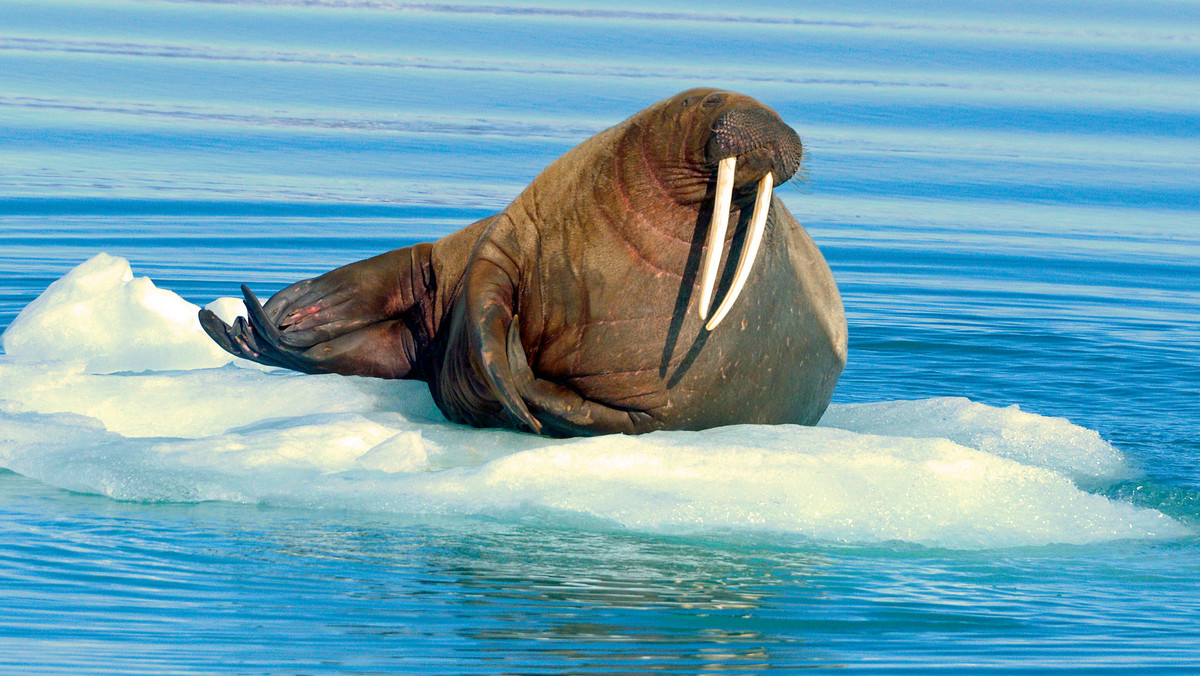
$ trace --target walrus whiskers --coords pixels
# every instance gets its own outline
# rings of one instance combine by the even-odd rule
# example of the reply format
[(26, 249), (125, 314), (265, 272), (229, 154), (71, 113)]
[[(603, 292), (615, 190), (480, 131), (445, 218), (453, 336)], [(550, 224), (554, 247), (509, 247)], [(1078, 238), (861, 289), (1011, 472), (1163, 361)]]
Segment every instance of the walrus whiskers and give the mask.
[(746, 282), (757, 255), (764, 231), (768, 213), (770, 208), (773, 184), (773, 172), (768, 172), (759, 182), (750, 231), (741, 252), (731, 288), (713, 316), (705, 325), (706, 330), (713, 331), (729, 311), (740, 294)]
[(719, 162), (712, 218), (707, 239), (707, 248), (702, 262), (701, 293), (699, 304), (699, 311), (702, 319), (707, 319), (717, 279), (717, 273), (723, 251), (723, 245), (728, 223), (737, 157), (728, 157)]

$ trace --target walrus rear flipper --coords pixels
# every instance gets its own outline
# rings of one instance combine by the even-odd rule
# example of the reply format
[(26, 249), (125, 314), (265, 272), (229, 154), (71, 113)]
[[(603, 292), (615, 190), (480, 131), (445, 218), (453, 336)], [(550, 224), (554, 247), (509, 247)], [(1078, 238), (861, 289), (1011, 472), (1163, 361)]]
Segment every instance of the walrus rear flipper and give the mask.
[(258, 298), (243, 284), (242, 289), (249, 317), (238, 317), (228, 326), (212, 311), (205, 309), (199, 310), (199, 321), (206, 333), (223, 349), (236, 356), (266, 365), (308, 372), (315, 372), (300, 365), (299, 351), (282, 344), (279, 338), (278, 331), (270, 321), (264, 321), (264, 312)]
[(238, 317), (232, 325), (227, 325), (210, 310), (201, 310), (199, 316), (202, 327), (219, 346), (236, 356), (267, 365), (309, 373), (337, 373), (392, 378), (406, 377), (412, 369), (413, 340), (411, 329), (400, 320), (382, 321), (311, 346), (297, 347), (287, 341), (253, 293), (243, 284), (247, 318)]
[(518, 322), (514, 320), (509, 328), (507, 343), (508, 361), (518, 389), (526, 404), (536, 412), (545, 429), (545, 433), (557, 436), (580, 436), (621, 433), (628, 434), (639, 434), (662, 428), (660, 423), (646, 412), (619, 409), (585, 398), (570, 388), (536, 377), (529, 365), (520, 337)]

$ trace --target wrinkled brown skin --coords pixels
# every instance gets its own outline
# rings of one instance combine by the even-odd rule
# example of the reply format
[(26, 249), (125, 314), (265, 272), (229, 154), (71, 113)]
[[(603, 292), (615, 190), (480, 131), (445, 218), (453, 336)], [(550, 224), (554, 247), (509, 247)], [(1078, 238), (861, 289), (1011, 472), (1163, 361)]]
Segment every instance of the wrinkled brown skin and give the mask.
[(761, 251), (744, 290), (723, 322), (709, 333), (698, 314), (698, 271), (711, 215), (717, 161), (737, 154), (734, 202), (716, 306), (730, 283), (759, 179), (770, 169), (781, 184), (799, 167), (800, 139), (767, 107), (739, 94), (704, 89), (688, 91), (654, 105), (577, 146), (546, 168), (504, 211), (436, 241), (392, 251), (286, 287), (262, 306), (244, 286), (250, 317), (228, 326), (210, 312), (201, 311), (202, 323), (213, 339), (233, 354), (264, 363), (312, 373), (328, 372), (426, 381), (439, 408), (451, 420), (478, 426), (501, 426), (559, 436), (644, 432), (660, 429), (700, 429), (739, 423), (816, 423), (827, 406), (846, 357), (846, 323), (839, 293), (824, 257), (778, 198), (773, 200)]

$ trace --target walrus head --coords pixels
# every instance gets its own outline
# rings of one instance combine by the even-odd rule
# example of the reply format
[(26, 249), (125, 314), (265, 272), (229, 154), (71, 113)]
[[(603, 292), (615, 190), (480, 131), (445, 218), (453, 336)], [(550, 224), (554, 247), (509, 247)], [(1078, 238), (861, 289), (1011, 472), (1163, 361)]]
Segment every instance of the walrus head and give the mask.
[(750, 97), (732, 92), (706, 88), (685, 91), (646, 109), (632, 120), (640, 134), (639, 143), (643, 144), (646, 155), (653, 157), (651, 170), (670, 197), (680, 204), (694, 205), (711, 198), (712, 181), (721, 161), (735, 158), (737, 162), (734, 184), (736, 203), (739, 197), (746, 201), (753, 197), (755, 185), (769, 172), (773, 175), (773, 186), (782, 184), (791, 178), (799, 168), (803, 154), (803, 147), (799, 136), (775, 111)]
[[(664, 101), (646, 111), (653, 123), (642, 128), (655, 130), (654, 135), (643, 135), (641, 141), (655, 159), (654, 175), (679, 204), (698, 204), (712, 198), (712, 214), (700, 276), (699, 310), (709, 332), (716, 328), (740, 294), (755, 260), (769, 214), (773, 187), (789, 180), (799, 168), (804, 150), (798, 134), (772, 109), (745, 95), (713, 89), (692, 89)], [(710, 314), (732, 205), (747, 206), (751, 196), (755, 194), (753, 216), (731, 286), (722, 303)], [(673, 133), (660, 133), (665, 128)]]

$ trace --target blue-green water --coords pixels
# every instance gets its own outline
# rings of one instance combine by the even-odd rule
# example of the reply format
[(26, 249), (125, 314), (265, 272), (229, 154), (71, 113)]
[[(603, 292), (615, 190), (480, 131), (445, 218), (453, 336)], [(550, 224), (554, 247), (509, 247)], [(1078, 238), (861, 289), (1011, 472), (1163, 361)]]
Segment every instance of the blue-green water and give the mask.
[[(248, 283), (262, 294), (349, 261), (443, 234), (503, 207), (543, 166), (586, 137), (679, 90), (705, 84), (747, 93), (777, 109), (806, 142), (805, 179), (780, 193), (828, 257), (845, 299), (851, 357), (834, 404), (963, 397), (999, 410), (1016, 403), (1047, 436), (1055, 416), (1097, 433), (1122, 453), (1121, 472), (1079, 470), (1087, 458), (1055, 442), (976, 458), (996, 494), (924, 493), (911, 466), (843, 474), (834, 460), (813, 461), (835, 490), (885, 495), (835, 524), (808, 523), (804, 496), (754, 481), (750, 456), (718, 446), (678, 449), (672, 437), (644, 441), (643, 457), (706, 471), (727, 461), (729, 482), (678, 487), (630, 472), (608, 479), (562, 477), (538, 465), (513, 493), (489, 492), (488, 477), (520, 483), (516, 460), (548, 457), (508, 440), (422, 421), (414, 433), (364, 403), (338, 417), (202, 429), (181, 411), (236, 409), (239, 381), (225, 370), (100, 378), (0, 361), (0, 392), (19, 392), (0, 414), (0, 666), (9, 673), (758, 673), (822, 667), (884, 672), (1196, 669), (1200, 652), (1200, 240), (1200, 5), (1182, 2), (679, 4), (414, 4), (349, 0), (180, 2), (0, 2), (0, 330), (55, 280), (101, 251), (130, 260), (134, 273), (201, 305)], [(402, 431), (440, 444), (419, 477), (386, 465), (340, 464), (299, 433), (328, 438), (351, 422), (360, 438)], [(960, 515), (929, 525), (927, 494), (961, 501)], [(248, 380), (246, 397), (269, 410), (278, 379)], [(863, 464), (910, 457), (860, 438)], [(578, 450), (574, 463), (631, 448), (615, 441)], [(234, 439), (257, 452), (210, 463)], [(1096, 535), (1138, 509), (1126, 534)], [(443, 498), (459, 486), (476, 487), (484, 498)], [(1015, 428), (987, 421), (978, 428), (1001, 439)], [(1150, 533), (1147, 513), (1174, 524)]]

